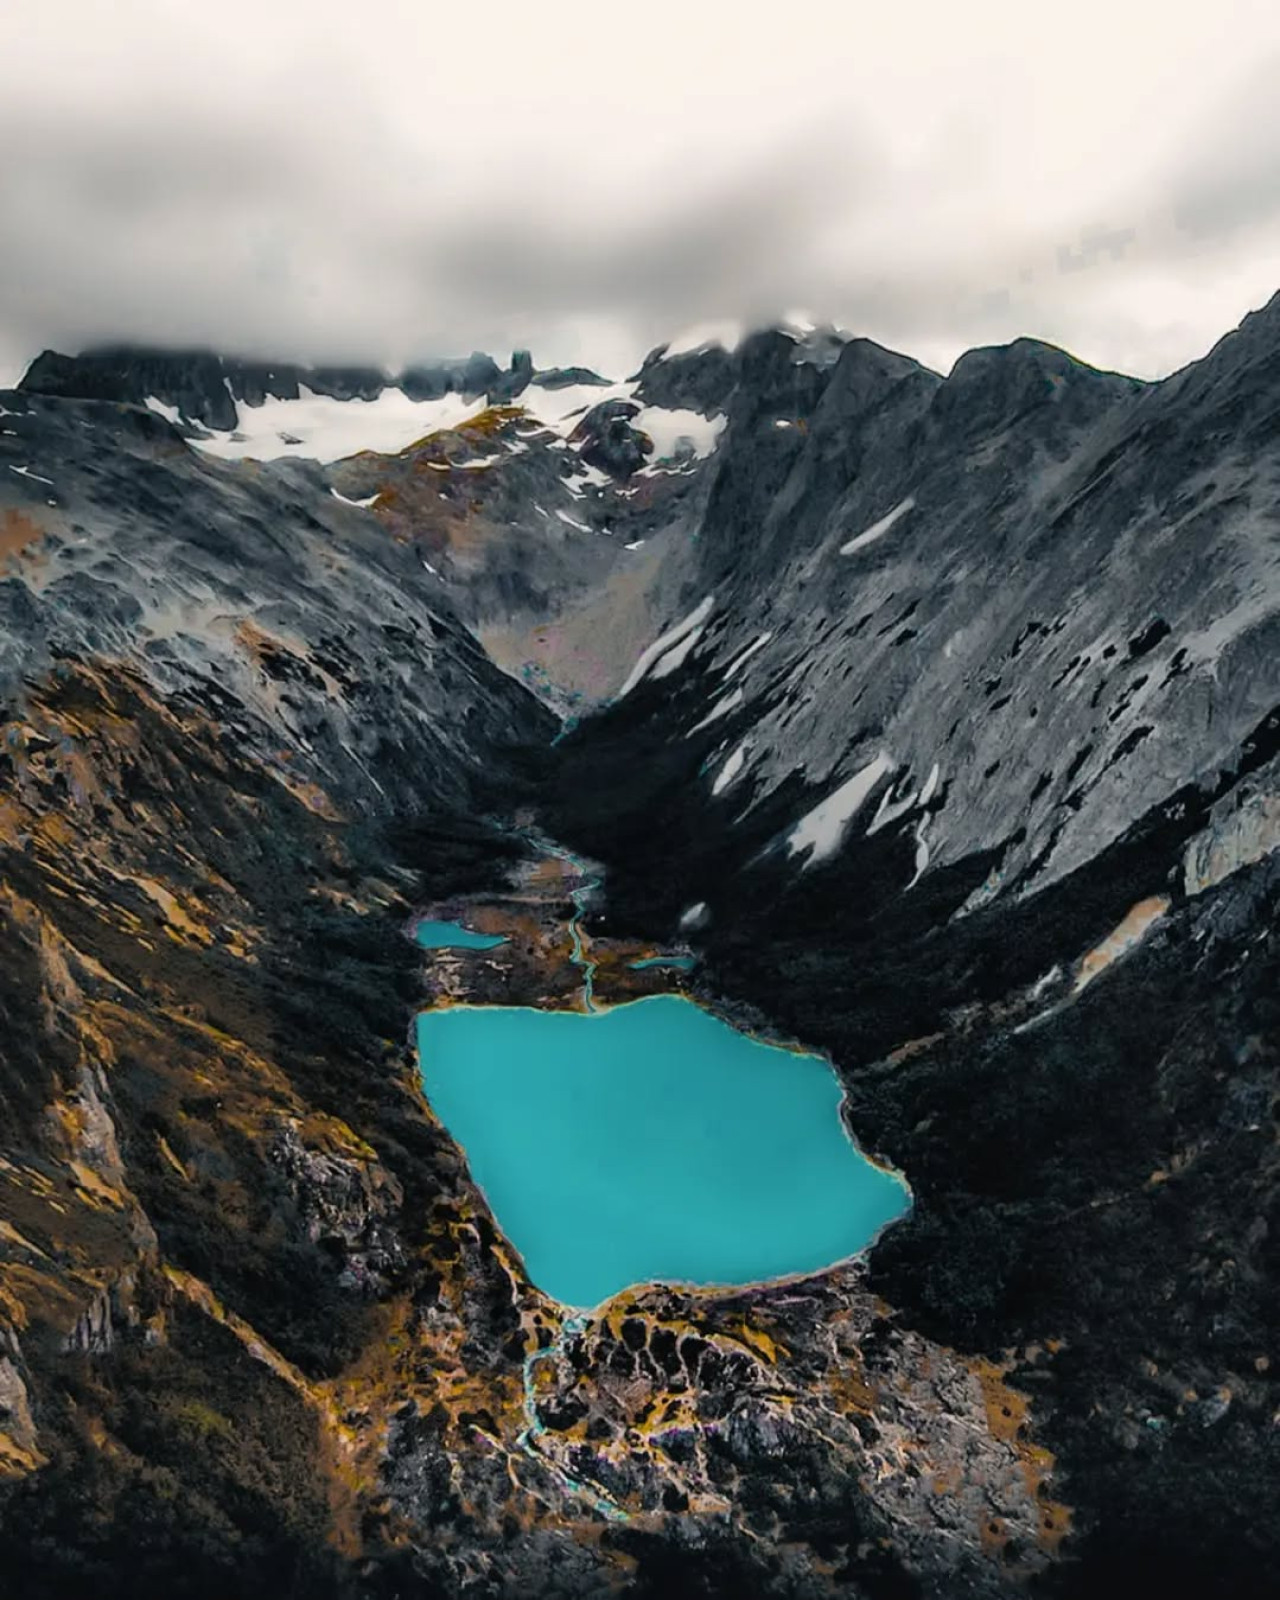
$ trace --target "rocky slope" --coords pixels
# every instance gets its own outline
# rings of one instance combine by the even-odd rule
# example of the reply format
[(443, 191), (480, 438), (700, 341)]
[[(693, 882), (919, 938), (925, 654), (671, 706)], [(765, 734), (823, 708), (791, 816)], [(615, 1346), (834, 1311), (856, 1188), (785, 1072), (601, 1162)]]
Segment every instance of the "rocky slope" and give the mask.
[(1274, 1015), (1279, 689), (1272, 646), (1280, 608), (1276, 568), (1280, 299), (1184, 372), (1154, 387), (1095, 372), (1030, 341), (965, 356), (947, 380), (858, 340), (847, 345), (821, 394), (785, 411), (766, 386), (737, 395), (699, 538), (699, 566), (668, 620), (668, 646), (613, 707), (563, 740), (549, 825), (606, 862), (611, 895), (596, 924), (699, 944), (705, 993), (827, 1049), (839, 1066), (858, 1134), (910, 1175), (917, 1204), (872, 1255), (871, 1282), (912, 1326), (967, 1352), (1047, 1351), (1014, 1369), (1075, 1516), (1055, 1590), (1192, 1581), (1212, 1593), (1263, 1592), (1276, 1558), (1265, 1507), (1279, 1489), (1273, 1378), (1277, 1066)]
[[(724, 347), (656, 351), (626, 384), (477, 358), (400, 378), (125, 351), (42, 359), (0, 406), (0, 1100), (0, 1566), (25, 1593), (930, 1596), (1130, 1592), (1179, 1579), (1212, 1596), (1267, 1593), (1276, 1544), (1276, 1023), (1280, 698), (1269, 648), (1276, 610), (1280, 299), (1191, 368), (1156, 386), (1098, 372), (1032, 340), (966, 355), (946, 379), (862, 339), (776, 328)], [(585, 923), (605, 1000), (677, 983), (734, 1019), (831, 1054), (858, 1138), (908, 1174), (916, 1205), (869, 1256), (811, 1279), (727, 1294), (647, 1286), (573, 1319), (531, 1285), (421, 1093), (408, 1040), (413, 1009), (431, 999), (579, 1004), (568, 923), (576, 877), (547, 834), (596, 859), (605, 882)], [(495, 953), (421, 955), (402, 931), (414, 908), (514, 933)], [(690, 979), (630, 969), (629, 959), (678, 939), (703, 958)]]

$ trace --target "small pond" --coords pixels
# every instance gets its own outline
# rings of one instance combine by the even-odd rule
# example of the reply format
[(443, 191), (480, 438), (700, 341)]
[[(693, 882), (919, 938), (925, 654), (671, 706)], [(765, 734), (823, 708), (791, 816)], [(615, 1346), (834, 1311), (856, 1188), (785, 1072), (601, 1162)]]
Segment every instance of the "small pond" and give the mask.
[(491, 949), (507, 942), (506, 935), (488, 935), (470, 930), (457, 923), (427, 920), (416, 924), (415, 937), (418, 943), (427, 948)]

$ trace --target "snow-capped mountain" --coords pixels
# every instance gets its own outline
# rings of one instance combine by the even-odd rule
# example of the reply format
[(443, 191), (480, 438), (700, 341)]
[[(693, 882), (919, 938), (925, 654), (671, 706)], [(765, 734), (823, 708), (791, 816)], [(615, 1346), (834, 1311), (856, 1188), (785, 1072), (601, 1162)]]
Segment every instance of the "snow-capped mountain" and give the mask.
[[(0, 1568), (51, 1593), (132, 1573), (221, 1594), (263, 1581), (310, 1595), (966, 1595), (1126, 1593), (1179, 1580), (1207, 1593), (1262, 1594), (1274, 1568), (1276, 1262), (1280, 846), (1280, 296), (1193, 365), (1157, 384), (1096, 370), (1034, 339), (966, 353), (946, 377), (876, 343), (808, 323), (674, 340), (624, 378), (479, 355), (386, 373), (128, 349), (39, 357), (0, 413)], [(687, 990), (747, 1028), (822, 1049), (841, 1077), (849, 1128), (911, 1180), (913, 1207), (862, 1263), (729, 1295), (656, 1284), (573, 1319), (532, 1284), (422, 1092), (407, 1039), (425, 977), (404, 927), (417, 907), (502, 911), (506, 952), (431, 969), (436, 1000), (569, 1005), (566, 917), (591, 880), (563, 871), (566, 848), (588, 857), (601, 884), (579, 926), (614, 1002), (647, 992), (629, 957), (672, 941), (701, 957)]]

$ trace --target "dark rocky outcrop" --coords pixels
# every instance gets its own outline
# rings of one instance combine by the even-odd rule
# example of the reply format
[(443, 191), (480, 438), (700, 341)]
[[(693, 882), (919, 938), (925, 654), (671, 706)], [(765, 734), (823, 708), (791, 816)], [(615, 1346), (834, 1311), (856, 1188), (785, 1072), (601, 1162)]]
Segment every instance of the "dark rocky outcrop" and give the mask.
[(590, 409), (575, 428), (572, 438), (583, 460), (605, 472), (612, 478), (625, 482), (644, 465), (647, 457), (652, 451), (652, 440), (632, 424), (641, 409), (634, 402), (609, 399)]
[[(184, 352), (142, 351), (129, 347), (112, 347), (69, 357), (46, 350), (32, 364), (18, 385), (24, 392), (68, 399), (124, 401), (140, 405), (151, 395), (176, 408), (190, 421), (217, 430), (232, 430), (236, 425), (235, 396), (227, 389), (223, 360), (211, 352)], [(238, 363), (238, 373), (259, 403), (264, 395), (278, 392), (269, 370), (248, 368)], [(280, 379), (281, 398), (291, 398), (297, 395), (297, 374), (287, 369)]]
[(523, 391), (533, 376), (532, 358), (527, 351), (516, 351), (506, 372), (491, 357), (477, 351), (464, 360), (416, 363), (394, 377), (378, 367), (351, 365), (306, 366), (225, 358), (210, 351), (178, 352), (123, 345), (92, 349), (73, 357), (46, 350), (32, 363), (18, 386), (24, 392), (68, 399), (90, 399), (143, 404), (150, 398), (176, 410), (186, 423), (225, 433), (237, 426), (237, 400), (256, 408), (268, 398), (297, 399), (301, 388), (340, 400), (375, 400), (387, 387), (398, 386), (414, 400), (435, 399), (454, 392), (473, 400), (487, 395), (495, 404), (510, 401)]
[(552, 390), (578, 385), (585, 385), (607, 387), (610, 381), (589, 368), (578, 366), (541, 369), (534, 374), (534, 379), (540, 386)]
[(737, 367), (733, 356), (719, 346), (667, 357), (663, 345), (649, 354), (636, 376), (638, 381), (637, 396), (647, 403), (671, 408), (696, 410), (708, 416), (724, 410), (737, 379)]

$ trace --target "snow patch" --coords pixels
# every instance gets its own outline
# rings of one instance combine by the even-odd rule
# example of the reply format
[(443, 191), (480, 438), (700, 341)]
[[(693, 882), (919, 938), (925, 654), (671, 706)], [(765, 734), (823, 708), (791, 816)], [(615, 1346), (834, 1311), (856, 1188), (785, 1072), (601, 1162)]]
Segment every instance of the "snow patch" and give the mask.
[(648, 435), (653, 441), (655, 462), (675, 456), (678, 443), (682, 438), (690, 441), (695, 459), (703, 459), (713, 452), (727, 424), (727, 418), (723, 414), (708, 419), (699, 412), (687, 409), (673, 409), (645, 406), (632, 421), (632, 426)]
[(725, 670), (723, 676), (725, 681), (736, 674), (747, 661), (766, 644), (772, 639), (773, 635), (771, 630), (763, 633), (737, 657), (733, 661)]
[(10, 470), (16, 474), (53, 487), (53, 480), (36, 473), (27, 465), (10, 466)]
[(346, 497), (335, 488), (331, 487), (330, 492), (333, 497), (341, 503), (355, 508), (366, 509), (374, 505), (380, 496), (376, 493), (366, 498), (357, 500)]
[(733, 753), (724, 764), (712, 787), (713, 796), (722, 793), (734, 780), (744, 767), (748, 745), (744, 742)]
[(691, 729), (690, 728), (688, 737), (711, 725), (737, 706), (742, 704), (744, 697), (741, 689), (737, 689), (717, 703), (708, 714)]
[(917, 796), (909, 790), (906, 796), (895, 801), (893, 797), (893, 789), (889, 788), (883, 797), (872, 821), (867, 830), (868, 836), (872, 835), (908, 813), (917, 804)]
[(146, 407), (175, 426), (180, 426), (182, 422), (180, 408), (165, 403), (154, 397), (147, 397), (143, 403)]
[(634, 381), (603, 386), (580, 384), (550, 390), (535, 383), (526, 387), (513, 403), (524, 409), (531, 419), (565, 438), (572, 433), (588, 410), (607, 400), (616, 399), (630, 400), (637, 385)]
[(616, 696), (619, 700), (627, 695), (641, 680), (656, 661), (694, 629), (705, 623), (710, 615), (714, 600), (714, 595), (707, 595), (694, 611), (661, 636), (643, 652)]
[(679, 926), (683, 929), (688, 929), (705, 921), (708, 913), (708, 905), (704, 902), (697, 902), (686, 909), (682, 914), (679, 920)]
[(1060, 964), (1055, 964), (1037, 980), (1028, 992), (1028, 998), (1034, 1001), (1038, 999), (1056, 982), (1062, 977), (1062, 970)]
[(841, 843), (849, 823), (881, 779), (895, 767), (889, 756), (882, 752), (804, 817), (789, 836), (790, 853), (794, 855), (805, 849), (810, 852), (805, 868), (834, 854)]
[(592, 531), (589, 526), (576, 519), (561, 509), (557, 509), (555, 515), (562, 523), (578, 531), (588, 533)]
[(917, 825), (915, 837), (916, 841), (915, 866), (914, 875), (905, 888), (909, 890), (920, 880), (930, 861), (930, 847), (926, 837), (926, 819), (921, 819)]
[(702, 635), (704, 629), (700, 626), (694, 628), (681, 642), (663, 655), (654, 668), (652, 675), (655, 680), (665, 678), (682, 665)]
[(434, 400), (413, 401), (398, 388), (386, 389), (374, 400), (353, 399), (344, 401), (314, 393), (300, 385), (300, 398), (284, 400), (269, 396), (256, 408), (237, 401), (237, 428), (231, 432), (191, 441), (199, 450), (226, 459), (267, 460), (297, 456), (329, 463), (366, 451), (393, 455), (431, 433), (457, 427), (485, 410), (485, 398), (469, 401), (454, 393)]
[(916, 505), (914, 496), (908, 496), (883, 517), (873, 524), (862, 533), (840, 547), (840, 554), (849, 555), (877, 541)]
[(581, 497), (586, 487), (604, 488), (609, 486), (612, 481), (607, 472), (602, 469), (580, 461), (573, 476), (581, 481), (582, 488), (575, 483), (566, 485), (576, 497)]
[(918, 802), (922, 807), (928, 803), (936, 791), (940, 776), (940, 764), (935, 762), (926, 781), (919, 794)]

